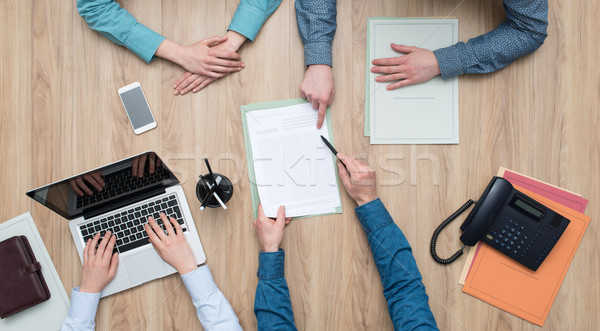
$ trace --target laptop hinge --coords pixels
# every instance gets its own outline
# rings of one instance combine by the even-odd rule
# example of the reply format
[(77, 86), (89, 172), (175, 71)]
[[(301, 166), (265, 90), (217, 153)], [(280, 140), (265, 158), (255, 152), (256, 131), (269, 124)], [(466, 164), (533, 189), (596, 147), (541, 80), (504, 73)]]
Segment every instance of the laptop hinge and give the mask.
[(130, 205), (157, 195), (164, 194), (166, 191), (164, 187), (155, 188), (150, 188), (140, 191), (135, 192), (135, 194), (130, 197), (124, 198), (117, 201), (113, 201), (90, 208), (90, 210), (84, 210), (83, 217), (86, 219), (92, 218), (101, 214), (124, 207)]

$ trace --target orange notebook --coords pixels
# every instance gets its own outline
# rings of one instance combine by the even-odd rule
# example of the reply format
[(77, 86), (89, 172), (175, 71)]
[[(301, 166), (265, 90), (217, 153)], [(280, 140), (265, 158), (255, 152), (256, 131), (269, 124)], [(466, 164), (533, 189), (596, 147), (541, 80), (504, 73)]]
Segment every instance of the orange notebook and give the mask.
[(503, 310), (537, 325), (543, 326), (552, 305), (589, 222), (590, 217), (575, 211), (549, 199), (522, 188), (515, 186), (515, 188), (567, 218), (571, 221), (569, 225), (551, 252), (536, 272), (529, 269), (485, 244), (482, 244), (474, 260), (466, 280), (463, 291)]

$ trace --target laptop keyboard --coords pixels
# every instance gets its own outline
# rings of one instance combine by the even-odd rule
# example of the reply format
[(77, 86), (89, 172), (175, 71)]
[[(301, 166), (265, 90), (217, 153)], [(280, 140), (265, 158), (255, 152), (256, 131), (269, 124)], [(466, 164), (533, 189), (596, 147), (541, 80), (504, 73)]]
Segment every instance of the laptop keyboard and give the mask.
[(82, 236), (85, 242), (93, 237), (96, 233), (100, 232), (102, 238), (109, 229), (117, 238), (113, 252), (123, 253), (130, 250), (144, 245), (149, 244), (148, 238), (143, 225), (146, 223), (149, 216), (153, 216), (162, 230), (166, 232), (166, 228), (160, 217), (160, 212), (164, 212), (167, 216), (172, 217), (181, 225), (183, 233), (187, 231), (187, 227), (184, 223), (181, 210), (175, 194), (171, 194), (151, 201), (147, 201), (139, 205), (117, 213), (104, 215), (103, 217), (92, 222), (84, 224), (79, 227)]
[(170, 177), (170, 173), (162, 167), (157, 167), (155, 172), (152, 174), (149, 173), (148, 166), (146, 166), (143, 178), (133, 177), (130, 167), (104, 176), (102, 177), (105, 182), (105, 188), (101, 191), (97, 191), (92, 185), (88, 185), (89, 189), (94, 193), (91, 195), (85, 195), (81, 197), (77, 197), (76, 207), (79, 208), (85, 207), (97, 202), (112, 198), (137, 189), (158, 183), (162, 180)]

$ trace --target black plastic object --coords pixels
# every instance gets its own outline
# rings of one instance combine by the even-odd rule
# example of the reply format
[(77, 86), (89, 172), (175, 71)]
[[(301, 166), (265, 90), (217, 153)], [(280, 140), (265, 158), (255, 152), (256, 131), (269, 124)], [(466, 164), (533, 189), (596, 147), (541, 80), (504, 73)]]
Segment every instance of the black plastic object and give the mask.
[(212, 183), (217, 181), (217, 178), (221, 178), (220, 182), (215, 192), (221, 199), (223, 203), (227, 203), (231, 198), (234, 191), (232, 182), (225, 176), (221, 174), (217, 173), (213, 173), (213, 179), (212, 181), (209, 174), (199, 176), (199, 180), (196, 186), (196, 195), (201, 204), (205, 199), (208, 199), (205, 206), (213, 208), (220, 207), (220, 205), (214, 195), (208, 196)]

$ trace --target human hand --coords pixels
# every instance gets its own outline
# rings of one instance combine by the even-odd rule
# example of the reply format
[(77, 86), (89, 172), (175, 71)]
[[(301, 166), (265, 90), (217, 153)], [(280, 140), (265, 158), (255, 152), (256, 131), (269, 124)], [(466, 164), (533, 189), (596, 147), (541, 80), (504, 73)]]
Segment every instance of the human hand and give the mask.
[(392, 43), (391, 46), (394, 51), (406, 54), (401, 56), (390, 58), (374, 59), (371, 64), (376, 65), (370, 69), (372, 73), (380, 73), (385, 74), (374, 78), (378, 83), (396, 81), (396, 83), (390, 84), (385, 89), (392, 90), (405, 86), (425, 82), (440, 74), (440, 70), (438, 62), (433, 52), (429, 50), (412, 46), (397, 45)]
[(258, 238), (260, 249), (263, 252), (276, 252), (279, 250), (279, 246), (283, 238), (284, 230), (285, 225), (289, 224), (292, 218), (285, 218), (285, 206), (279, 206), (276, 220), (266, 217), (261, 204), (258, 205), (258, 217), (252, 222)]
[[(196, 93), (216, 80), (218, 78), (210, 77), (205, 75), (197, 74), (188, 71), (181, 76), (174, 84), (174, 95), (184, 95), (191, 91)], [(246, 40), (246, 37), (234, 31), (229, 30), (226, 34), (227, 40), (212, 47), (211, 48), (215, 50), (227, 52), (236, 52)], [(243, 69), (246, 65), (242, 63)], [(224, 74), (228, 75), (229, 73)]]
[(341, 180), (348, 193), (355, 201), (359, 206), (378, 198), (376, 190), (376, 175), (374, 170), (368, 166), (352, 158), (339, 153), (336, 155), (346, 166), (346, 167), (340, 162), (338, 160), (338, 169)]
[(117, 238), (108, 231), (107, 231), (97, 248), (96, 247), (100, 238), (100, 233), (96, 233), (93, 239), (88, 240), (83, 252), (83, 262), (82, 279), (80, 288), (80, 292), (89, 293), (96, 293), (101, 292), (106, 285), (112, 281), (116, 274), (118, 263), (118, 253), (112, 253)]
[(174, 218), (167, 219), (167, 216), (161, 212), (160, 217), (166, 228), (167, 233), (166, 235), (153, 217), (148, 217), (148, 223), (144, 224), (144, 227), (150, 242), (163, 260), (173, 267), (182, 275), (196, 269), (197, 267), (193, 253), (184, 235), (181, 227)]
[(245, 66), (238, 53), (226, 50), (221, 50), (213, 47), (226, 41), (228, 37), (222, 37), (216, 36), (210, 38), (204, 39), (194, 44), (183, 47), (188, 55), (183, 58), (180, 63), (183, 68), (193, 73), (213, 78), (219, 78), (229, 73), (242, 70)]
[(100, 171), (94, 171), (75, 178), (69, 180), (69, 184), (78, 196), (84, 196), (84, 192), (88, 195), (93, 195), (93, 192), (88, 185), (88, 184), (92, 187), (98, 192), (102, 191), (106, 184), (103, 179)]
[(143, 178), (144, 175), (146, 162), (150, 163), (149, 164), (149, 174), (155, 174), (156, 168), (162, 165), (161, 159), (157, 157), (155, 153), (147, 153), (149, 154), (144, 154), (137, 157), (132, 160), (132, 176), (134, 177)]
[(301, 94), (302, 98), (306, 98), (312, 105), (313, 109), (318, 110), (318, 117), (317, 128), (320, 129), (324, 120), (327, 108), (332, 103), (335, 92), (334, 83), (334, 79), (332, 69), (329, 65), (319, 64), (313, 64), (315, 65), (310, 65), (305, 74), (304, 79), (300, 87)]

